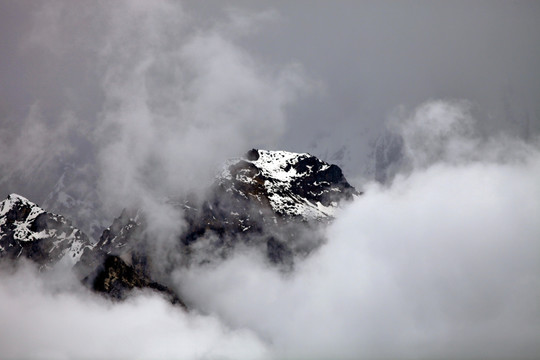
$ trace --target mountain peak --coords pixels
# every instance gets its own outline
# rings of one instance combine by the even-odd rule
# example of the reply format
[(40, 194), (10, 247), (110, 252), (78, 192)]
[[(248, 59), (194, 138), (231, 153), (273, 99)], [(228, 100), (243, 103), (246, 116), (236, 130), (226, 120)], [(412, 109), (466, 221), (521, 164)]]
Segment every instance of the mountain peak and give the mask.
[(15, 240), (22, 241), (31, 241), (36, 239), (37, 235), (26, 226), (22, 225), (23, 222), (31, 223), (33, 221), (40, 215), (45, 212), (45, 211), (35, 204), (24, 197), (15, 193), (11, 193), (4, 201), (0, 202), (0, 226), (8, 224), (14, 224), (16, 228), (13, 234)]
[(275, 214), (290, 217), (299, 217), (305, 220), (319, 220), (332, 217), (340, 201), (350, 199), (358, 193), (347, 181), (338, 166), (327, 163), (307, 153), (297, 153), (285, 151), (276, 151), (257, 149), (249, 150), (243, 159), (235, 159), (228, 162), (220, 178), (220, 184), (229, 191), (236, 192), (246, 198), (250, 196), (264, 203), (268, 203)]
[(24, 203), (29, 203), (34, 204), (26, 198), (21, 195), (20, 195), (16, 193), (10, 193), (12, 194), (8, 195), (7, 200), (17, 201), (26, 202)]
[(8, 209), (17, 204), (22, 205), (26, 205), (32, 207), (37, 206), (36, 204), (30, 201), (26, 198), (20, 195), (15, 193), (12, 193), (8, 195), (6, 199), (1, 202), (0, 203), (1, 204), (0, 211), (0, 217), (6, 210), (3, 209)]

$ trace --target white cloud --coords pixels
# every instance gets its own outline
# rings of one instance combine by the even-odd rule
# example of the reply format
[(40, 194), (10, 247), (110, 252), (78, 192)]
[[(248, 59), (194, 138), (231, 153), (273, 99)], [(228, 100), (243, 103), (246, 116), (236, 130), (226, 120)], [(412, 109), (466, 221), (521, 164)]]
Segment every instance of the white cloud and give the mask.
[(217, 319), (192, 312), (188, 313), (177, 307), (172, 307), (166, 300), (147, 294), (141, 294), (121, 303), (112, 303), (82, 290), (76, 291), (55, 290), (55, 286), (27, 268), (11, 275), (3, 274), (0, 286), (0, 312), (2, 319), (0, 326), (0, 353), (3, 359), (124, 359), (128, 358), (159, 359), (179, 358), (184, 359), (252, 359), (263, 358), (268, 352), (266, 345), (248, 330), (234, 330), (225, 326)]

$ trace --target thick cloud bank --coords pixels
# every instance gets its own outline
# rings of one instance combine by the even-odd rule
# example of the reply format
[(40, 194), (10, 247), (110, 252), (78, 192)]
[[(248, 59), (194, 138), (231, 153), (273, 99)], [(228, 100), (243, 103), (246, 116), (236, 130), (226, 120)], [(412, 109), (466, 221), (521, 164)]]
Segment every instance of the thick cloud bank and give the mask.
[[(215, 269), (201, 269), (177, 276), (180, 284), (192, 302), (208, 313), (224, 318), (229, 324), (252, 329), (272, 343), (278, 357), (323, 358), (535, 358), (540, 352), (540, 282), (537, 277), (540, 272), (540, 154), (538, 147), (507, 139), (479, 138), (472, 135), (474, 121), (464, 108), (452, 103), (436, 102), (424, 105), (402, 124), (410, 163), (417, 166), (406, 175), (398, 175), (389, 189), (373, 184), (367, 186), (365, 194), (345, 209), (327, 231), (328, 242), (313, 256), (300, 265), (294, 274), (284, 277), (265, 267), (263, 261), (254, 254), (241, 254)], [(439, 150), (439, 160), (421, 151), (432, 151), (433, 147)], [(420, 138), (432, 146), (420, 147), (415, 141)], [(459, 152), (455, 144), (463, 145)]]
[(70, 292), (61, 289), (67, 284), (63, 281), (60, 288), (54, 285), (55, 280), (39, 278), (29, 268), (8, 276), (3, 274), (0, 284), (0, 312), (2, 320), (0, 327), (0, 354), (3, 359), (158, 359), (250, 359), (259, 358), (268, 352), (267, 346), (248, 330), (232, 330), (215, 318), (186, 312), (181, 308), (173, 307), (165, 300), (149, 294), (142, 294), (120, 304), (114, 304), (80, 289), (74, 284)]

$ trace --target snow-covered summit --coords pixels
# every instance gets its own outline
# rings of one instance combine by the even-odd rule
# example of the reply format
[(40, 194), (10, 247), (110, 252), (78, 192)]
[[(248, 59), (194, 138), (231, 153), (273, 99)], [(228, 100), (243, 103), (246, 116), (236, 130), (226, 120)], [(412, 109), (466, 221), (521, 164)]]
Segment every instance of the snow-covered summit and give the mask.
[[(247, 154), (249, 161), (258, 167), (265, 176), (285, 182), (290, 182), (295, 178), (306, 175), (300, 172), (294, 167), (302, 160), (314, 157), (307, 153), (296, 153), (284, 151), (252, 150)], [(320, 161), (321, 166), (317, 170), (322, 171), (329, 169), (330, 165)], [(313, 171), (313, 165), (308, 167), (308, 171)]]
[(293, 177), (297, 177), (299, 175), (293, 167), (299, 160), (313, 156), (307, 153), (297, 153), (285, 151), (275, 151), (252, 149), (246, 154), (244, 158), (238, 158), (229, 160), (226, 164), (221, 176), (232, 180), (232, 176), (229, 167), (236, 164), (241, 160), (247, 161), (257, 166), (263, 174), (269, 177), (285, 181), (290, 181)]
[(220, 183), (231, 191), (235, 191), (246, 197), (251, 196), (263, 203), (267, 201), (274, 213), (280, 216), (300, 217), (306, 220), (318, 220), (332, 217), (341, 200), (350, 199), (357, 192), (345, 179), (340, 168), (335, 165), (329, 164), (307, 153), (298, 153), (283, 151), (275, 151), (252, 149), (246, 154), (245, 158), (230, 161), (221, 176)]
[(87, 236), (72, 226), (70, 222), (60, 215), (49, 213), (19, 194), (10, 194), (4, 201), (0, 202), (0, 259), (5, 257), (15, 259), (21, 257), (25, 257), (34, 261), (42, 266), (52, 265), (64, 258), (73, 264), (78, 261), (84, 248), (91, 246)]
[[(0, 202), (0, 226), (2, 226), (11, 220), (15, 224), (14, 239), (22, 241), (31, 241), (36, 239), (36, 234), (32, 233), (25, 225), (29, 222), (33, 221), (41, 214), (45, 211), (35, 204), (19, 194), (11, 193), (4, 201)], [(25, 222), (17, 221), (19, 217), (25, 217)], [(19, 210), (20, 214), (12, 212), (15, 210)]]

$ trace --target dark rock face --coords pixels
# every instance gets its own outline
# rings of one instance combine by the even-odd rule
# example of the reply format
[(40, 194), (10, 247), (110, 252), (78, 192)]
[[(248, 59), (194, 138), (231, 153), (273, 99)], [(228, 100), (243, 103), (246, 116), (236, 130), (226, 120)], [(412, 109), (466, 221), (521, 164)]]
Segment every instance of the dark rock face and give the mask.
[(259, 153), (257, 149), (250, 149), (246, 154), (246, 159), (251, 161), (255, 161), (259, 159)]
[(96, 245), (97, 248), (108, 254), (116, 254), (124, 251), (125, 250), (120, 250), (128, 244), (128, 241), (132, 247), (136, 241), (140, 236), (139, 232), (141, 223), (141, 215), (136, 211), (132, 211), (124, 210), (120, 216), (114, 220), (111, 226), (103, 231), (99, 241)]
[(270, 237), (266, 243), (266, 254), (270, 262), (274, 264), (281, 264), (292, 265), (293, 261), (293, 253), (287, 245), (273, 237)]
[(324, 164), (314, 157), (301, 159), (294, 167), (298, 173), (307, 174), (294, 180), (291, 184), (291, 188), (293, 192), (314, 203), (320, 202), (323, 206), (329, 206), (334, 202), (338, 202), (342, 200), (350, 200), (356, 192), (354, 188), (348, 183), (344, 177), (340, 168), (335, 165), (331, 165), (323, 169)]
[(95, 269), (94, 273), (83, 279), (83, 283), (85, 283), (92, 289), (97, 292), (102, 293), (111, 298), (117, 300), (122, 300), (126, 298), (133, 289), (150, 289), (162, 295), (172, 303), (177, 304), (185, 308), (185, 305), (175, 293), (165, 286), (153, 281), (146, 276), (135, 270), (135, 268), (125, 263), (120, 257), (112, 255), (107, 255), (104, 259), (103, 263)]

